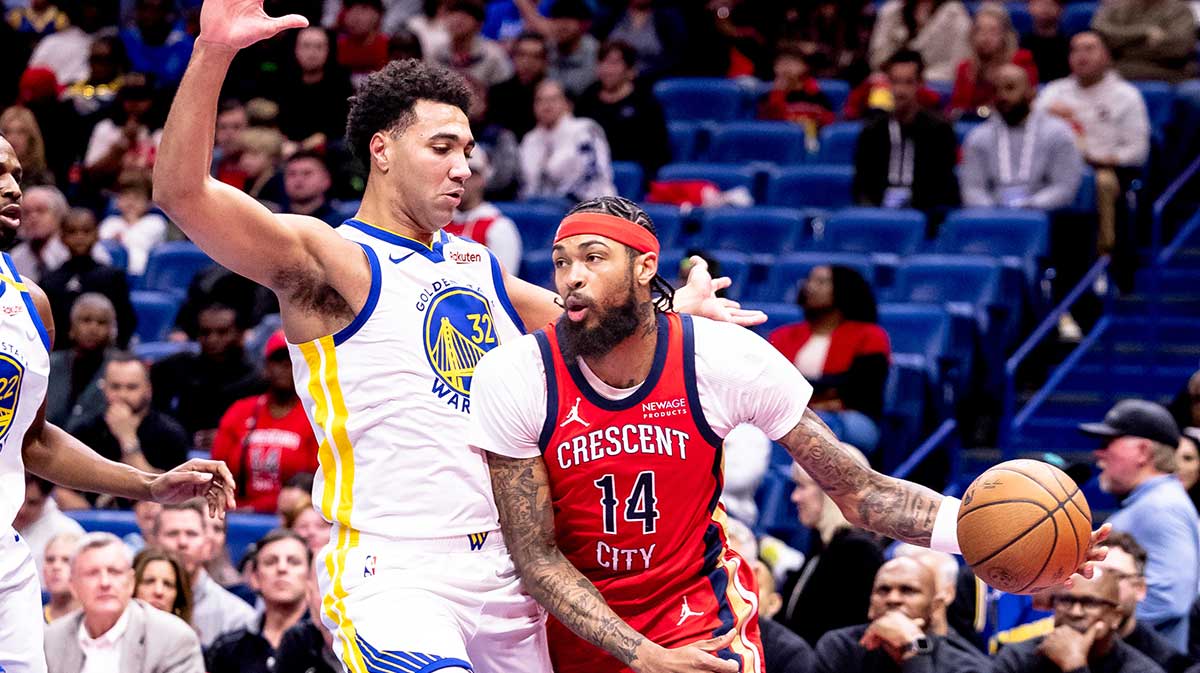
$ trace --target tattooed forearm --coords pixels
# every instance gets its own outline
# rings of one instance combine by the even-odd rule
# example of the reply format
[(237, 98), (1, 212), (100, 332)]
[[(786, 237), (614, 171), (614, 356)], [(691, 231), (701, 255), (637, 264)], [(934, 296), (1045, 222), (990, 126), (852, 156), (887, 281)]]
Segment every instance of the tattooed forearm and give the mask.
[(795, 460), (837, 504), (849, 521), (856, 526), (896, 539), (927, 547), (930, 543), (933, 527), (942, 496), (923, 486), (883, 475), (858, 462), (842, 448), (839, 441), (814, 412), (806, 410), (803, 420), (781, 441)]
[(553, 513), (547, 476), (541, 458), (515, 459), (489, 453), (489, 467), (503, 535), (527, 591), (557, 619), (582, 638), (631, 666), (637, 662), (637, 650), (646, 638), (627, 624), (608, 606), (595, 586), (565, 558), (555, 543)]

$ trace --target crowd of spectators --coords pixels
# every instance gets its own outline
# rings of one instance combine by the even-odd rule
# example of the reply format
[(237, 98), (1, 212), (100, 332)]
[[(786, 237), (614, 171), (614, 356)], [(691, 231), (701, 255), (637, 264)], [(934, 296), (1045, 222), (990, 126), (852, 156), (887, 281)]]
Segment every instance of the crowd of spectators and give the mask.
[[(311, 215), (336, 228), (361, 192), (364, 176), (342, 140), (350, 96), (361, 79), (394, 58), (423, 58), (463, 73), (476, 93), (469, 115), (478, 145), (451, 232), (483, 242), (515, 273), (530, 242), (496, 204), (519, 199), (580, 200), (617, 192), (613, 161), (638, 164), (647, 186), (672, 158), (666, 119), (652, 85), (671, 76), (754, 78), (758, 119), (798, 124), (815, 154), (823, 128), (837, 119), (864, 121), (854, 154), (853, 200), (862, 205), (923, 210), (934, 220), (959, 205), (1060, 211), (1074, 201), (1087, 171), (1095, 178), (1095, 254), (1122, 254), (1131, 236), (1123, 198), (1150, 154), (1151, 119), (1132, 80), (1181, 81), (1195, 75), (1196, 19), (1182, 0), (1104, 0), (1088, 31), (1066, 34), (1063, 1), (1027, 0), (1030, 26), (1018, 30), (1004, 4), (933, 0), (754, 1), (584, 0), (309, 0), (295, 3), (267, 2), (268, 12), (300, 11), (311, 24), (240, 52), (222, 91), (211, 173), (279, 212)], [(295, 390), (286, 342), (269, 317), (278, 311), (269, 292), (216, 267), (191, 282), (169, 339), (195, 345), (149, 364), (128, 350), (139, 343), (131, 292), (157, 247), (183, 236), (154, 206), (149, 182), (167, 108), (192, 51), (200, 2), (168, 0), (8, 0), (0, 35), (0, 130), (25, 167), (21, 240), (11, 253), (19, 271), (45, 288), (58, 326), (46, 415), (104, 455), (144, 469), (169, 470), (195, 450), (225, 461), (235, 475), (242, 510), (278, 516), (280, 527), (232, 559), (222, 523), (208, 520), (197, 504), (167, 507), (74, 493), (30, 476), (16, 527), (33, 547), (42, 574), (50, 671), (340, 671), (322, 623), (311, 558), (328, 541), (329, 527), (309, 499), (319, 451)], [(1099, 576), (1059, 594), (1020, 604), (1021, 616), (1005, 622), (987, 610), (1012, 599), (981, 590), (949, 557), (901, 549), (850, 525), (812, 478), (793, 465), (793, 502), (810, 543), (798, 550), (771, 538), (756, 540), (757, 492), (773, 448), (765, 437), (740, 428), (728, 438), (726, 506), (745, 529), (742, 551), (756, 567), (768, 671), (1185, 671), (1199, 658), (1195, 568), (1200, 566), (1197, 520), (1200, 372), (1171, 409), (1116, 409), (1092, 432), (1105, 437), (1097, 453), (1113, 492), (1126, 497), (1114, 551)], [(864, 462), (877, 450), (891, 350), (870, 283), (852, 268), (827, 264), (796, 280), (804, 321), (776, 329), (769, 339), (816, 387), (812, 406)], [(63, 509), (132, 507), (139, 531), (123, 539), (84, 531)], [(1080, 248), (1073, 229), (1051, 254), (1064, 271)], [(843, 79), (851, 91), (840, 110), (820, 86), (823, 78)], [(1060, 329), (1078, 334), (1068, 314)]]

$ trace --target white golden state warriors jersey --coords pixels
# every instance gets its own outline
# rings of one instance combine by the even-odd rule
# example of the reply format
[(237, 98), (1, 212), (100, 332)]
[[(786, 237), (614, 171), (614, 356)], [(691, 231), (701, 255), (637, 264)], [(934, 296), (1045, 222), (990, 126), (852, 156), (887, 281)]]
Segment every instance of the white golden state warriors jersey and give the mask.
[(397, 539), (454, 537), (493, 530), (499, 526), (485, 456), (466, 445), (472, 374), (476, 363), (489, 350), (524, 333), (524, 327), (507, 297), (499, 264), (485, 246), (438, 231), (432, 247), (352, 218), (335, 230), (365, 248), (373, 277), (368, 301), (353, 322), (337, 334), (290, 347), (296, 386), (318, 440), (320, 469), (314, 483), (313, 502), (326, 519), (351, 531)]
[(0, 527), (7, 527), (12, 523), (25, 498), (25, 486), (22, 450), (25, 434), (36, 417), (46, 394), (49, 371), (49, 338), (34, 303), (8, 254), (4, 252), (0, 266)]

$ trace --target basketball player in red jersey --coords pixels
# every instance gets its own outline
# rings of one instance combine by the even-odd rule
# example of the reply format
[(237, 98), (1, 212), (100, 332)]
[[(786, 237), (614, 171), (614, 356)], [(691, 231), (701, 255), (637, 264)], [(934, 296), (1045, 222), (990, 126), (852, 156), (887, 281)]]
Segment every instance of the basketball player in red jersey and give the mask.
[[(836, 502), (852, 524), (903, 541), (955, 552), (958, 502), (916, 484), (887, 477), (857, 463), (807, 405), (813, 387), (769, 344), (744, 328), (670, 313), (671, 289), (657, 274), (658, 246), (650, 220), (636, 204), (615, 196), (578, 204), (559, 227), (553, 250), (556, 283), (566, 314), (549, 328), (494, 349), (475, 369), (473, 410), (468, 443), (487, 452), (502, 529), (526, 588), (555, 618), (547, 626), (553, 664), (558, 673), (727, 671), (747, 673), (764, 671), (757, 621), (756, 585), (749, 564), (727, 546), (722, 505), (722, 437), (739, 423), (753, 424), (781, 443)], [(1093, 547), (1105, 537), (1103, 532), (1093, 535)], [(1093, 548), (1092, 561), (1104, 553)]]

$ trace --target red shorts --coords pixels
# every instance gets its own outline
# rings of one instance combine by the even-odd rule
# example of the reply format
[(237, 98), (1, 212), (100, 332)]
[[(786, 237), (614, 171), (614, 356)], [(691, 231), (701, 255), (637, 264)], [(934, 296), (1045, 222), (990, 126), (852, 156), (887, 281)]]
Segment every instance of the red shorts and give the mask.
[[(760, 673), (764, 671), (762, 646), (757, 617), (757, 589), (753, 572), (748, 563), (730, 553), (724, 562), (705, 577), (698, 578), (682, 591), (676, 587), (669, 593), (654, 592), (651, 583), (635, 582), (619, 586), (598, 586), (608, 603), (630, 626), (661, 646), (675, 648), (722, 635), (731, 629), (737, 630), (733, 644), (715, 653), (719, 657), (740, 662), (742, 673)], [(630, 669), (603, 651), (582, 640), (555, 619), (550, 618), (547, 623), (547, 634), (552, 662), (556, 673), (632, 673)]]

